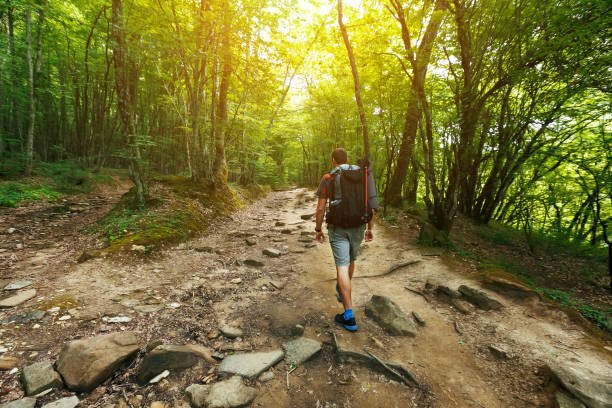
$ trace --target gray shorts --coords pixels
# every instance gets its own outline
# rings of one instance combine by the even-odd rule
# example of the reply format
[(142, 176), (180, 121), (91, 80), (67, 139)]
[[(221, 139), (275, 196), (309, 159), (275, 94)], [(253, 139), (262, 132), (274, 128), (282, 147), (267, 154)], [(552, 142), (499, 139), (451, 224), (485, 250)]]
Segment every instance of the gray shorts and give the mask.
[(356, 260), (359, 249), (365, 233), (366, 225), (361, 225), (363, 226), (352, 228), (343, 228), (330, 225), (328, 228), (329, 239), (336, 266), (347, 266), (352, 262)]

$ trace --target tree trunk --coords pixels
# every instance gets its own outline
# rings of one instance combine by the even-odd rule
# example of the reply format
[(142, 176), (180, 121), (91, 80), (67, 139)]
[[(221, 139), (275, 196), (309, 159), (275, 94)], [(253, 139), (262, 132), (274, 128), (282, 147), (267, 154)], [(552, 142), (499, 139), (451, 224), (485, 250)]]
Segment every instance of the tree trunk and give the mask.
[(343, 7), (342, 0), (338, 0), (338, 20), (344, 43), (346, 47), (349, 59), (354, 85), (354, 91), (360, 119), (361, 123), (361, 129), (363, 137), (364, 155), (366, 159), (370, 159), (370, 153), (368, 135), (368, 130), (365, 113), (361, 96), (360, 82), (352, 47), (348, 36), (346, 28), (343, 23)]
[(221, 46), (221, 51), (223, 55), (223, 62), (221, 82), (219, 92), (219, 96), (217, 112), (217, 123), (218, 127), (215, 133), (215, 159), (213, 169), (215, 181), (224, 184), (227, 182), (228, 172), (225, 151), (225, 140), (227, 128), (228, 113), (227, 112), (227, 97), (228, 93), (230, 76), (232, 71), (231, 62), (230, 37), (230, 17), (228, 1), (224, 1), (224, 28)]
[(28, 127), (26, 137), (26, 153), (25, 172), (26, 176), (31, 175), (33, 155), (33, 143), (35, 119), (36, 113), (35, 109), (34, 74), (34, 64), (32, 55), (31, 16), (31, 9), (29, 6), (26, 11), (26, 58), (28, 70)]
[(148, 196), (148, 187), (144, 177), (141, 151), (136, 139), (136, 119), (137, 99), (136, 94), (138, 77), (135, 65), (130, 59), (128, 47), (123, 26), (123, 17), (122, 0), (112, 0), (112, 28), (113, 49), (118, 112), (121, 120), (122, 129), (126, 137), (130, 152), (129, 163), (129, 174), (136, 187), (137, 202), (143, 206)]

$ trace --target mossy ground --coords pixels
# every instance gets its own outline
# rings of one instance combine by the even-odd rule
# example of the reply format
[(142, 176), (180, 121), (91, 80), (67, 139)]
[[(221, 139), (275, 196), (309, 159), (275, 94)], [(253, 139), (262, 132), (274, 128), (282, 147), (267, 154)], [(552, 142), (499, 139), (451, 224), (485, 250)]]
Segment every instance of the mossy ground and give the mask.
[(137, 207), (134, 188), (124, 195), (116, 207), (99, 222), (97, 229), (101, 231), (109, 245), (103, 252), (112, 254), (124, 250), (130, 250), (134, 244), (143, 246), (148, 254), (165, 245), (178, 243), (206, 230), (211, 222), (225, 216), (244, 206), (246, 202), (255, 199), (266, 193), (266, 189), (258, 186), (241, 187), (215, 184), (208, 182), (194, 182), (183, 176), (158, 176), (153, 179), (150, 186), (152, 199), (148, 201), (144, 207)]

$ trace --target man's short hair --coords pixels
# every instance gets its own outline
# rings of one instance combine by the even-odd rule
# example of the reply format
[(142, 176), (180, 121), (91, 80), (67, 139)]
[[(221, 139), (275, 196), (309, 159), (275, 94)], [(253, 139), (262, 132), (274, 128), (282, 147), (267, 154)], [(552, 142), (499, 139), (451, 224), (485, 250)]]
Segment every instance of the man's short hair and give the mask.
[(332, 156), (332, 157), (336, 162), (338, 164), (342, 164), (347, 163), (347, 151), (343, 148), (337, 148), (333, 151)]

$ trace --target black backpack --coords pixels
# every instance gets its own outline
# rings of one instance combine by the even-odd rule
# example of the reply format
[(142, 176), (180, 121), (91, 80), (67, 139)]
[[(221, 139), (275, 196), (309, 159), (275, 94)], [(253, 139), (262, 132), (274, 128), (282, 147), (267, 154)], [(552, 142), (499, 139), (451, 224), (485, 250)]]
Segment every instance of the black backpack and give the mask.
[(367, 202), (367, 187), (368, 171), (367, 162), (360, 161), (360, 166), (339, 166), (330, 173), (332, 177), (331, 186), (331, 196), (326, 218), (327, 223), (336, 226), (344, 228), (351, 228), (358, 227), (367, 223), (372, 217), (372, 211)]

